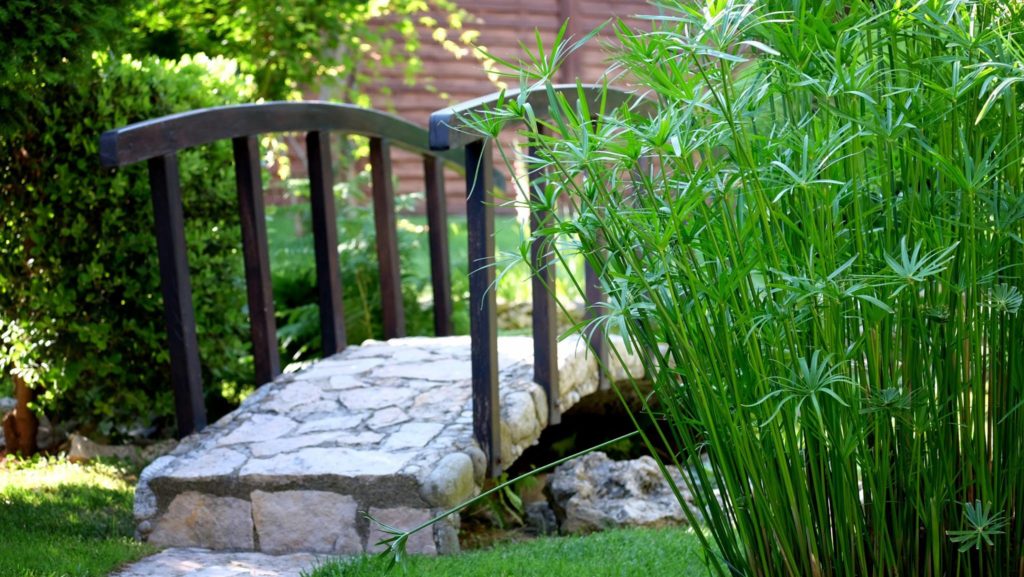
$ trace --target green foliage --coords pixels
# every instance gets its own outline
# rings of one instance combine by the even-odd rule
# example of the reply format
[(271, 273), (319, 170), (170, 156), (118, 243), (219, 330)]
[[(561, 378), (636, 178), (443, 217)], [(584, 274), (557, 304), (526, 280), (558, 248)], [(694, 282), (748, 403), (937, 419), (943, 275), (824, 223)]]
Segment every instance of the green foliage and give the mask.
[[(609, 531), (582, 537), (545, 538), (518, 543), (500, 545), (491, 549), (439, 557), (417, 556), (410, 557), (404, 570), (395, 570), (392, 575), (406, 574), (427, 577), (617, 577), (641, 575), (678, 576), (701, 574), (703, 563), (699, 543), (693, 531), (678, 529), (631, 529)], [(379, 557), (361, 556), (353, 559), (327, 562), (311, 572), (310, 577), (378, 577), (385, 574), (387, 563)]]
[[(537, 207), (571, 205), (533, 236), (573, 241), (599, 273), (608, 298), (607, 314), (596, 322), (627, 334), (654, 380), (658, 406), (644, 411), (658, 429), (647, 444), (668, 443), (702, 512), (716, 550), (712, 571), (722, 575), (1021, 575), (1024, 489), (1019, 473), (1024, 466), (1024, 318), (1019, 313), (1024, 275), (1024, 174), (1021, 49), (1015, 36), (1024, 23), (1019, 2), (939, 0), (908, 2), (665, 1), (645, 32), (617, 23), (616, 75), (635, 81), (646, 101), (616, 110), (591, 109), (572, 98), (554, 102), (550, 120), (538, 120), (524, 98), (512, 98), (474, 121), (483, 134), (494, 135), (511, 121), (527, 125), (524, 134), (538, 151), (529, 164), (547, 172), (544, 199)], [(551, 62), (521, 73), (532, 86), (551, 88)]]
[(469, 54), (468, 43), (477, 37), (477, 32), (463, 28), (470, 15), (451, 0), (293, 0), (282, 3), (269, 3), (258, 0), (196, 0), (185, 2), (160, 0), (137, 5), (131, 19), (146, 52), (174, 59), (186, 54), (202, 53), (225, 56), (238, 60), (242, 72), (255, 78), (257, 96), (270, 100), (295, 98), (301, 89), (314, 86), (340, 100), (366, 106), (370, 104), (363, 89), (388, 69), (403, 64), (406, 83), (413, 83), (421, 68), (417, 54), (422, 44), (420, 34), (425, 28), (442, 47), (458, 56)]
[(132, 514), (134, 487), (128, 480), (130, 472), (119, 466), (107, 464), (77, 465), (55, 459), (9, 460), (0, 464), (0, 526), (4, 526), (4, 543), (0, 550), (0, 575), (25, 577), (103, 577), (122, 565), (152, 552), (152, 548), (133, 540), (134, 524)]
[[(98, 134), (105, 129), (188, 109), (240, 101), (248, 98), (250, 89), (228, 60), (199, 58), (178, 62), (97, 56), (64, 82), (43, 83), (36, 89), (44, 102), (61, 104), (36, 108), (19, 131), (0, 135), (0, 171), (4, 176), (0, 197), (5, 208), (0, 223), (0, 317), (18, 331), (6, 330), (0, 348), (0, 357), (15, 365), (32, 363), (32, 385), (43, 385), (41, 403), (58, 415), (105, 434), (125, 434), (148, 427), (157, 418), (172, 415), (166, 347), (148, 180), (144, 164), (113, 172), (98, 167)], [(207, 382), (216, 383), (237, 375), (245, 348), (244, 289), (240, 283), (239, 235), (229, 146), (218, 146), (179, 155), (197, 321)]]

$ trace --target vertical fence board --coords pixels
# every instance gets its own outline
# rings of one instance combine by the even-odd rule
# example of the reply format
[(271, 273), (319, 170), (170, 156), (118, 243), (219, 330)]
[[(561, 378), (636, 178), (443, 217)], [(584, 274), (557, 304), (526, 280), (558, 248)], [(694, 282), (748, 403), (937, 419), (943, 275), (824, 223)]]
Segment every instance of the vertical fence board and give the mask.
[(491, 195), (493, 179), (493, 164), (490, 142), (477, 141), (466, 145), (467, 219), (470, 297), (470, 325), (472, 368), (473, 426), (476, 439), (487, 456), (487, 470), (489, 476), (499, 476), (502, 470), (500, 439), (500, 415), (498, 383), (496, 297), (491, 287), (495, 277), (493, 262), (495, 252), (494, 241), (494, 210)]
[(397, 338), (406, 336), (404, 308), (402, 298), (396, 223), (394, 194), (392, 180), (393, 176), (390, 153), (390, 146), (387, 140), (379, 138), (370, 138), (370, 156), (375, 229), (382, 302), (382, 321), (385, 339)]
[(342, 298), (338, 265), (336, 216), (333, 189), (333, 177), (328, 133), (316, 131), (307, 134), (307, 152), (309, 167), (313, 232), (316, 266), (323, 355), (329, 356), (341, 351), (346, 347), (346, 339)]
[(181, 437), (202, 430), (206, 425), (206, 415), (203, 398), (200, 364), (187, 255), (177, 156), (173, 153), (149, 159), (148, 163), (151, 192), (154, 209), (157, 246), (171, 369), (172, 384), (174, 391), (178, 432)]
[(452, 334), (452, 307), (446, 200), (444, 182), (443, 160), (426, 154), (423, 158), (424, 166), (426, 204), (431, 265), (431, 275), (434, 304), (434, 324), (436, 336), (447, 336)]
[(280, 374), (280, 361), (277, 343), (268, 246), (257, 137), (251, 135), (233, 139), (236, 179), (240, 215), (244, 263), (250, 320), (250, 329), (254, 358), (256, 384), (261, 385), (271, 381)]

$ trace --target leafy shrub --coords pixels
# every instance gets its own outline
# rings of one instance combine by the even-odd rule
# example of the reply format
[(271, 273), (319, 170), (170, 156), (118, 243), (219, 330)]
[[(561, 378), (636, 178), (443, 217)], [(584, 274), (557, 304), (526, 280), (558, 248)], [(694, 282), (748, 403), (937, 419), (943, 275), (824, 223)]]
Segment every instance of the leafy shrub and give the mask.
[[(567, 200), (580, 209), (573, 215), (559, 215), (535, 236), (575, 239), (601, 277), (610, 305), (600, 322), (627, 335), (655, 381), (658, 410), (648, 414), (679, 456), (667, 465), (680, 465), (716, 546), (705, 544), (721, 575), (1022, 575), (1024, 443), (1024, 318), (1020, 313), (1024, 280), (1024, 156), (1021, 148), (1024, 53), (1014, 36), (1023, 23), (1020, 4), (989, 1), (856, 2), (663, 2), (647, 33), (618, 26), (617, 73), (643, 87), (648, 103), (602, 112), (564, 101), (554, 105), (544, 136), (525, 99), (512, 99), (473, 121), (483, 133), (494, 137), (510, 119), (526, 123), (538, 166), (549, 171), (542, 210)], [(532, 85), (548, 89), (564, 46), (533, 54), (542, 66), (521, 71)]]
[[(0, 318), (20, 327), (21, 342), (32, 341), (31, 362), (45, 408), (106, 434), (138, 433), (158, 418), (173, 414), (148, 179), (144, 163), (116, 171), (100, 169), (98, 158), (98, 136), (104, 130), (179, 111), (246, 100), (251, 89), (229, 61), (200, 57), (174, 62), (155, 59), (112, 58), (97, 54), (51, 80), (41, 76), (32, 90), (42, 105), (22, 108), (26, 116), (0, 136), (3, 211), (0, 232)], [(194, 298), (206, 383), (215, 383), (248, 374), (237, 360), (246, 355), (244, 288), (240, 283), (240, 237), (229, 145), (179, 155)], [(0, 356), (12, 357), (18, 350), (12, 338), (0, 344)]]

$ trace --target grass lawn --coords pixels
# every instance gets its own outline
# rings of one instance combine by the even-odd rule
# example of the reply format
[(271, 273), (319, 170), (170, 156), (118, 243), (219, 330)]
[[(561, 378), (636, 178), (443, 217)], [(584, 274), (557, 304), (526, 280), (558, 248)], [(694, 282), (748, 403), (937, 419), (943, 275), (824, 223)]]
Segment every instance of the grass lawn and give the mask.
[(113, 466), (100, 464), (81, 466), (62, 461), (38, 461), (0, 464), (0, 575), (7, 577), (79, 577), (104, 576), (117, 567), (155, 551), (150, 547), (133, 541), (132, 507), (134, 486), (126, 477), (126, 471)]
[[(496, 546), (492, 549), (474, 551), (455, 556), (437, 557), (414, 556), (407, 558), (405, 567), (396, 567), (390, 574), (423, 577), (627, 577), (646, 575), (656, 575), (661, 577), (707, 575), (698, 539), (692, 531), (681, 529), (648, 530), (643, 528), (611, 531), (580, 537), (546, 538)], [(378, 557), (361, 557), (350, 560), (332, 561), (311, 572), (310, 577), (377, 577), (385, 574), (385, 565)]]

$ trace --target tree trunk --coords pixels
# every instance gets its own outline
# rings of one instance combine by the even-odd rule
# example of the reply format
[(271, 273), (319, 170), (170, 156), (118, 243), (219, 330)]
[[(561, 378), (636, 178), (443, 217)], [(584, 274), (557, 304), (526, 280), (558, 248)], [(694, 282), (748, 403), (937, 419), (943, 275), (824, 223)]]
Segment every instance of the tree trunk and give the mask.
[(35, 414), (29, 408), (29, 404), (35, 399), (35, 391), (26, 385), (20, 377), (12, 375), (15, 386), (16, 407), (2, 418), (3, 431), (7, 454), (19, 453), (24, 457), (34, 454), (36, 450), (36, 442), (39, 423)]

